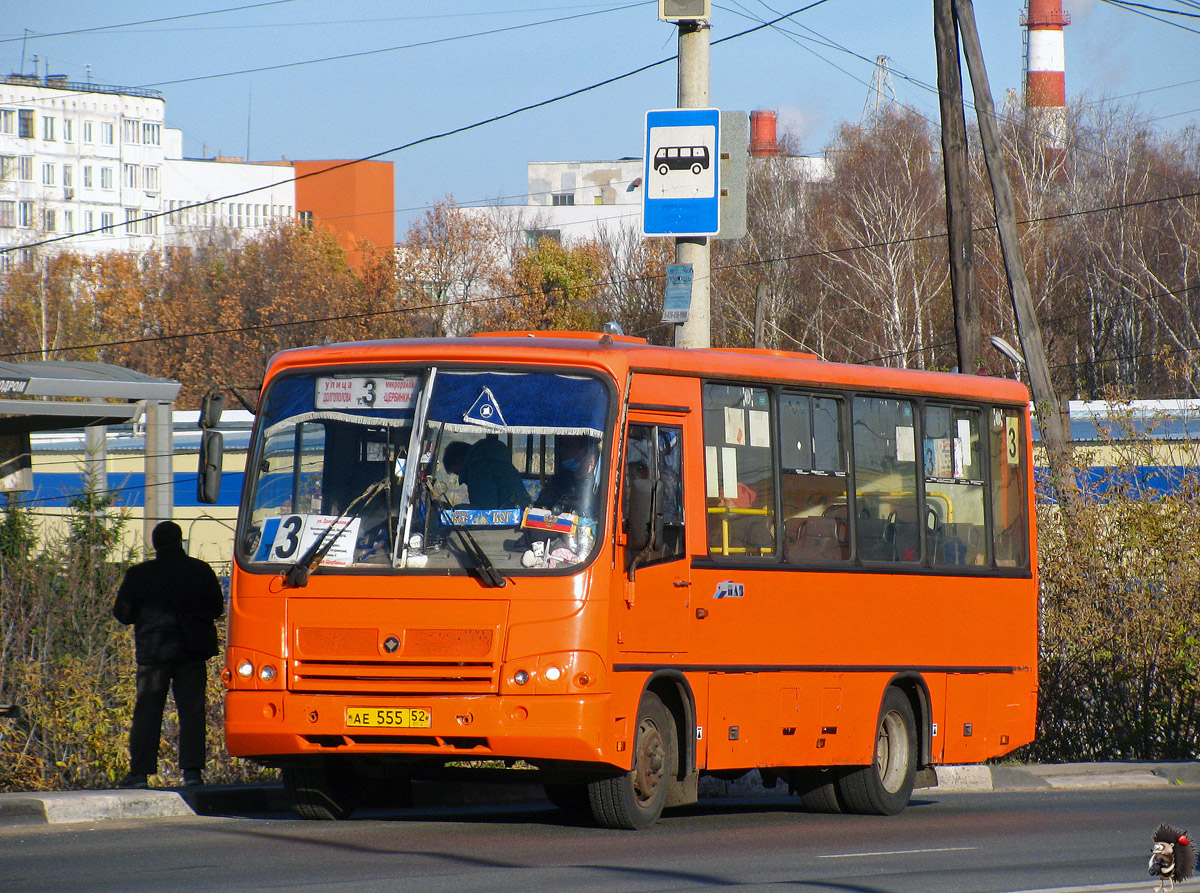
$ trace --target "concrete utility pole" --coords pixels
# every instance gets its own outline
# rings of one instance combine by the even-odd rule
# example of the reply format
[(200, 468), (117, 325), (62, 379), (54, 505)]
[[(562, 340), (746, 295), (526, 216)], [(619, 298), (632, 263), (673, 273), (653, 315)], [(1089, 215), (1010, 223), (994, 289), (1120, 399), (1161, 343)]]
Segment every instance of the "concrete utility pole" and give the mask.
[[(710, 240), (703, 236), (676, 237), (675, 264), (691, 264), (693, 273), (691, 305), (687, 321), (676, 328), (675, 346), (689, 348), (706, 348), (711, 346), (710, 282)], [(710, 104), (710, 24), (705, 20), (683, 20), (678, 22), (678, 41), (677, 108), (708, 108)]]
[(973, 264), (972, 222), (969, 189), (968, 146), (963, 104), (958, 35), (952, 0), (934, 0), (934, 30), (939, 89), (949, 257), (959, 372), (974, 374), (983, 366), (983, 343), (978, 304), (976, 299)]
[(1040, 430), (1060, 505), (1069, 508), (1078, 496), (1069, 446), (1069, 430), (1051, 380), (1043, 343), (1022, 258), (1016, 226), (1014, 203), (995, 123), (996, 118), (971, 0), (953, 0), (955, 17), (960, 31), (972, 84), (983, 149), (993, 191), (995, 215), (1022, 352), (1025, 358)]

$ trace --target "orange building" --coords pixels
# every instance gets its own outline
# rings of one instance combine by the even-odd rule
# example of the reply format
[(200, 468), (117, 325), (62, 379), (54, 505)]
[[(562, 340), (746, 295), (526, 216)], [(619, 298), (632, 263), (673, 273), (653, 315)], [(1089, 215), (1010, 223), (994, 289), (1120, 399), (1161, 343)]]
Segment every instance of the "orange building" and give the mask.
[(359, 242), (366, 241), (377, 247), (394, 246), (394, 175), (392, 162), (381, 161), (321, 160), (292, 162), (295, 173), (296, 206), (299, 219), (302, 223), (324, 227), (334, 234), (353, 265), (359, 266), (362, 260)]

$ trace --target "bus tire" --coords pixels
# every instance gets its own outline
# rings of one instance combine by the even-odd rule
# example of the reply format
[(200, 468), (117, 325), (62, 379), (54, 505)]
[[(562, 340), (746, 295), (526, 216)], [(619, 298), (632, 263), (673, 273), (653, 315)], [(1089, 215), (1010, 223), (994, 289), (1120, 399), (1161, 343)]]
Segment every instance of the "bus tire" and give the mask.
[(695, 175), (699, 175), (703, 169), (702, 165), (698, 163), (694, 163), (691, 167), (691, 172)]
[(318, 765), (284, 767), (281, 772), (290, 807), (295, 814), (304, 819), (330, 821), (347, 819), (356, 809), (359, 799), (357, 780), (351, 771), (344, 768), (323, 763)]
[(837, 797), (836, 786), (841, 773), (837, 769), (827, 768), (809, 768), (796, 771), (791, 777), (790, 784), (792, 790), (798, 797), (804, 810), (813, 813), (841, 813), (843, 809)]
[(639, 707), (631, 769), (620, 775), (591, 782), (588, 786), (589, 801), (593, 818), (600, 827), (628, 830), (642, 830), (657, 822), (665, 805), (669, 786), (678, 762), (675, 722), (671, 713), (655, 693), (645, 692)]
[(837, 781), (837, 794), (844, 810), (853, 813), (871, 815), (896, 815), (908, 805), (914, 785), (917, 757), (917, 737), (913, 709), (907, 697), (893, 686), (886, 691), (882, 702), (874, 749), (874, 758), (871, 765), (852, 769)]
[(657, 169), (658, 173), (662, 176), (666, 176), (670, 169), (667, 164), (663, 163), (663, 164), (658, 165)]

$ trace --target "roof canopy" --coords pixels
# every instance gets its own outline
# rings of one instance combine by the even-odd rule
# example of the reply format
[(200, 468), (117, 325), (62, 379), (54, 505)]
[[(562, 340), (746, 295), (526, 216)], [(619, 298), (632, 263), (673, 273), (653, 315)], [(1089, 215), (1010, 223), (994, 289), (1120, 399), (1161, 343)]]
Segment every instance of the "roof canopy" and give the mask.
[(19, 363), (0, 362), (0, 435), (132, 422), (137, 419), (146, 407), (144, 401), (172, 404), (180, 388), (179, 382), (154, 377), (126, 368), (98, 362), (54, 361), (34, 361)]

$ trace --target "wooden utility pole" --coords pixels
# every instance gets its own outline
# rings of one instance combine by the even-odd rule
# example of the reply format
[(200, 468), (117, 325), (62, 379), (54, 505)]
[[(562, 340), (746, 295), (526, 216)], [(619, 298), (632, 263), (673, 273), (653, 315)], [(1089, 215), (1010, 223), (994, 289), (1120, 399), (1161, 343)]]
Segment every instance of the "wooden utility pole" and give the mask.
[(1077, 489), (1069, 445), (1069, 429), (1051, 381), (1048, 364), (1019, 245), (1013, 199), (996, 127), (996, 118), (971, 0), (953, 0), (955, 19), (960, 31), (971, 80), (984, 155), (992, 187), (997, 228), (1021, 346), (1029, 378), (1039, 425), (1052, 477), (1061, 506), (1068, 507), (1075, 501)]
[(934, 0), (934, 29), (941, 117), (941, 135), (946, 196), (946, 212), (950, 269), (959, 372), (974, 374), (984, 366), (982, 335), (973, 266), (972, 222), (969, 191), (968, 145), (964, 113), (958, 35), (952, 0)]

